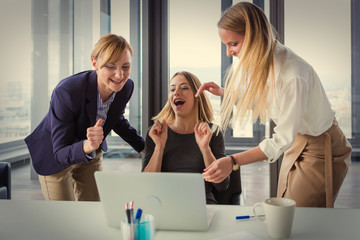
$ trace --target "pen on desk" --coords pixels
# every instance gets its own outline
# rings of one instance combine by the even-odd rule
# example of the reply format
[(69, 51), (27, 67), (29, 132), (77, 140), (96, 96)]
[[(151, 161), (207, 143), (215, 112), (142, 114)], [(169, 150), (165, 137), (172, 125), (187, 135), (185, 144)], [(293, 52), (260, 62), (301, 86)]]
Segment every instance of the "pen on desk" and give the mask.
[[(253, 218), (256, 216), (244, 215), (242, 216), (236, 216), (236, 220), (247, 219)], [(265, 215), (258, 215), (258, 217), (265, 217)]]
[(135, 219), (135, 223), (139, 223), (141, 218), (142, 213), (142, 209), (139, 208), (137, 211)]

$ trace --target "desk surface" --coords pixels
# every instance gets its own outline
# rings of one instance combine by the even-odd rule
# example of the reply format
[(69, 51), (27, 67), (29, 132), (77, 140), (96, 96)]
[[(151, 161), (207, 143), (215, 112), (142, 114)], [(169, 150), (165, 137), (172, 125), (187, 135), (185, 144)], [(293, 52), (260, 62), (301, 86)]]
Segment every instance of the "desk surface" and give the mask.
[[(6, 200), (0, 200), (0, 239), (3, 240), (43, 240), (47, 239), (56, 240), (87, 239), (85, 240), (96, 239), (117, 240), (121, 239), (119, 229), (111, 228), (107, 226), (101, 203), (99, 202), (72, 202), (50, 201)], [(296, 208), (292, 234), (292, 239), (320, 240), (324, 239), (328, 240), (333, 239), (340, 240), (356, 240), (360, 239), (360, 209), (350, 209)], [(235, 215), (244, 215), (251, 214), (251, 207), (247, 206), (213, 205), (208, 206), (215, 209), (215, 214), (208, 231), (204, 232), (191, 232), (157, 231), (155, 237), (156, 240), (193, 239), (211, 239), (219, 237), (227, 236), (234, 233), (244, 231), (261, 239), (268, 239), (265, 225), (255, 219), (245, 220), (235, 220)]]

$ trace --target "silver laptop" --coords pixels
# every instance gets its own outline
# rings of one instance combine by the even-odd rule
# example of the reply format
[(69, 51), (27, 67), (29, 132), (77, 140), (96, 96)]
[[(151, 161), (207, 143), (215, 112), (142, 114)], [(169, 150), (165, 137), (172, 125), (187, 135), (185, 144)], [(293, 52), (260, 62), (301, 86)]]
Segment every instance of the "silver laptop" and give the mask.
[(96, 172), (95, 177), (108, 226), (120, 228), (120, 221), (125, 218), (125, 204), (134, 200), (134, 214), (139, 207), (143, 210), (143, 214), (150, 214), (154, 216), (155, 222), (155, 228), (161, 230), (173, 230), (202, 231), (207, 230), (214, 214), (213, 210), (207, 209), (206, 204), (205, 187), (202, 175), (198, 173), (147, 173), (141, 172), (137, 173), (109, 172)]

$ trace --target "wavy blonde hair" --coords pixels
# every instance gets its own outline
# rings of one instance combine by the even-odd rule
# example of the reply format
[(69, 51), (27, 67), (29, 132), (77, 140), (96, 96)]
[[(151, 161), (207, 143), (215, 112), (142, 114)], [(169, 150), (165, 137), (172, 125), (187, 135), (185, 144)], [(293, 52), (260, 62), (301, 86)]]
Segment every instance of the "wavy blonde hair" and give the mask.
[(115, 63), (121, 58), (127, 48), (132, 56), (132, 49), (130, 45), (125, 38), (122, 37), (114, 34), (106, 34), (100, 38), (94, 47), (92, 51), (91, 56), (92, 57), (96, 60), (98, 60), (101, 55), (102, 57), (102, 61), (99, 68), (101, 68), (105, 65), (109, 63)]
[[(198, 98), (195, 98), (195, 106), (197, 110), (196, 113), (196, 118), (198, 122), (210, 122), (214, 119), (213, 115), (213, 111), (209, 100), (205, 92), (202, 92)], [(164, 120), (167, 122), (175, 120), (175, 113), (171, 106), (171, 99), (168, 99), (165, 105), (158, 115), (155, 116), (151, 119), (155, 121), (160, 119), (160, 121)], [(190, 85), (194, 95), (198, 90), (200, 88), (201, 84), (200, 80), (193, 74), (189, 72), (185, 71), (181, 71), (174, 74), (171, 78), (171, 81), (175, 76), (181, 75), (185, 77)]]
[[(268, 21), (263, 11), (254, 4), (246, 2), (241, 2), (234, 5), (225, 11), (218, 23), (218, 28), (232, 31), (244, 35), (244, 41), (241, 49), (238, 55), (238, 64), (233, 63), (228, 70), (225, 79), (224, 97), (221, 106), (220, 114), (221, 116), (221, 126), (224, 131), (229, 124), (233, 127), (237, 118), (244, 121), (252, 109), (252, 120), (255, 121), (259, 116), (262, 123), (264, 123), (266, 118), (266, 101), (269, 90), (267, 83), (268, 79), (274, 82), (273, 59), (274, 50), (276, 43), (277, 35), (271, 24)], [(235, 109), (233, 114), (234, 105)]]

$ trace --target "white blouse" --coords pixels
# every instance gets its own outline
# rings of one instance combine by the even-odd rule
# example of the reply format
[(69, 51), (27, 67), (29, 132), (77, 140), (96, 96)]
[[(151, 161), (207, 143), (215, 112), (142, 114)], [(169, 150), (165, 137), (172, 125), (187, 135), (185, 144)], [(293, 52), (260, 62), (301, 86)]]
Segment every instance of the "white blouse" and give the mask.
[(316, 136), (320, 135), (331, 127), (335, 114), (328, 99), (318, 76), (312, 67), (306, 62), (292, 51), (281, 44), (277, 42), (274, 54), (274, 63), (275, 87), (269, 89), (274, 89), (274, 93), (270, 91), (267, 101), (267, 114), (273, 120), (276, 125), (272, 138), (263, 140), (259, 145), (260, 149), (264, 152), (270, 162), (276, 161), (286, 150), (290, 148), (297, 134)]

